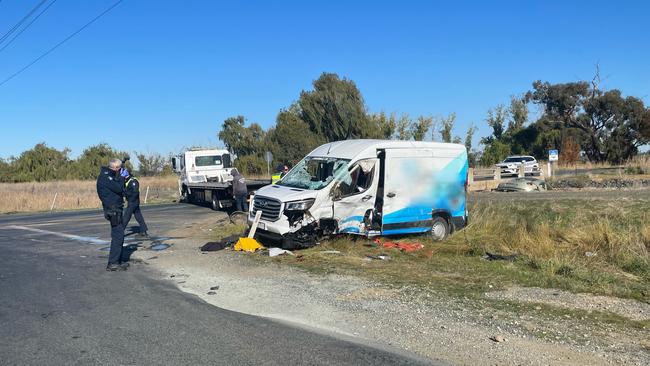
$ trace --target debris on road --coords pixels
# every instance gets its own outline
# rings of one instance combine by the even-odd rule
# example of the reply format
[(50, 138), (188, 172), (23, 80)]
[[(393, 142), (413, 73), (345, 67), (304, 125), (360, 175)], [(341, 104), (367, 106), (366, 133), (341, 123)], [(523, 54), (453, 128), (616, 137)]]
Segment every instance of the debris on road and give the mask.
[(214, 295), (218, 294), (214, 291), (211, 291), (207, 292), (207, 295)]
[(212, 291), (217, 290), (220, 288), (217, 284), (217, 286), (214, 286), (210, 287), (210, 290), (214, 290)]
[(294, 255), (294, 253), (288, 250), (283, 249), (275, 247), (273, 247), (269, 249), (269, 256), (271, 257), (275, 257), (281, 255), (289, 254), (290, 255)]
[(233, 235), (222, 239), (216, 242), (208, 242), (199, 248), (201, 251), (206, 252), (215, 251), (219, 251), (232, 246), (238, 240), (239, 236)]
[(507, 339), (500, 335), (497, 335), (490, 338), (491, 340), (498, 343), (505, 342), (507, 341)]
[(341, 254), (341, 252), (337, 250), (323, 250), (325, 251), (321, 251), (320, 253), (325, 254)]

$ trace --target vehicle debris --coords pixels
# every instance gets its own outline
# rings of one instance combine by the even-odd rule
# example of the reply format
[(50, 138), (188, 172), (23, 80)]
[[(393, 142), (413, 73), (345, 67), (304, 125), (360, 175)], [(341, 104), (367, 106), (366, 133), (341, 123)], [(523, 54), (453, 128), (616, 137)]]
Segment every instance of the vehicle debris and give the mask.
[(269, 249), (269, 256), (272, 257), (288, 254), (290, 255), (294, 255), (294, 253), (288, 250), (283, 249), (275, 247), (273, 247)]
[(495, 190), (499, 192), (522, 192), (547, 191), (547, 185), (545, 181), (537, 178), (524, 177), (526, 178), (516, 178), (512, 180), (505, 182), (499, 184)]
[(495, 335), (497, 336), (490, 337), (490, 341), (491, 340), (498, 343), (505, 342), (507, 341), (507, 339), (500, 335)]
[(208, 242), (201, 247), (200, 246), (200, 250), (204, 252), (217, 251), (222, 250), (235, 244), (240, 237), (236, 235), (232, 235), (222, 239), (216, 242)]
[(249, 238), (240, 238), (237, 242), (233, 247), (235, 251), (239, 251), (254, 252), (258, 250), (263, 248), (263, 246), (258, 243), (255, 239)]
[(395, 248), (408, 253), (416, 251), (425, 247), (420, 243), (393, 242), (392, 241), (382, 242), (376, 238), (375, 243), (389, 249), (391, 248)]
[(381, 260), (386, 261), (391, 260), (391, 257), (387, 255), (379, 255), (375, 256), (366, 256), (364, 259), (371, 261), (372, 260)]
[(510, 255), (505, 255), (487, 252), (486, 251), (486, 255), (482, 258), (489, 261), (501, 260), (510, 261), (514, 261), (518, 258), (516, 254)]

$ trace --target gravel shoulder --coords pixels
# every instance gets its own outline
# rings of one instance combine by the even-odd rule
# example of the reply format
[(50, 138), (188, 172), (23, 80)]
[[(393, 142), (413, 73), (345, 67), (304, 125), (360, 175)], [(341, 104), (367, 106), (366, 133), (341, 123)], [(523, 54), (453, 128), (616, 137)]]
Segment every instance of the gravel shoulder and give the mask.
[[(627, 308), (625, 303), (599, 297), (595, 301), (615, 305), (592, 309), (576, 306), (585, 302), (585, 296), (574, 298), (568, 293), (558, 296), (533, 289), (514, 289), (510, 291), (489, 293), (480, 301), (451, 297), (445, 294), (413, 287), (393, 287), (345, 275), (316, 275), (292, 267), (256, 261), (250, 257), (261, 254), (246, 254), (227, 250), (202, 254), (198, 248), (212, 236), (211, 230), (227, 217), (220, 212), (213, 219), (194, 226), (188, 226), (166, 235), (176, 237), (171, 248), (160, 252), (140, 251), (133, 255), (158, 270), (161, 276), (173, 282), (182, 290), (196, 295), (213, 305), (244, 313), (266, 317), (400, 348), (434, 360), (457, 364), (604, 365), (608, 364), (641, 365), (650, 364), (650, 337), (647, 329), (630, 329), (623, 332), (605, 322), (595, 322), (603, 311), (614, 309), (623, 317), (639, 312)], [(562, 313), (557, 309), (572, 309)]]

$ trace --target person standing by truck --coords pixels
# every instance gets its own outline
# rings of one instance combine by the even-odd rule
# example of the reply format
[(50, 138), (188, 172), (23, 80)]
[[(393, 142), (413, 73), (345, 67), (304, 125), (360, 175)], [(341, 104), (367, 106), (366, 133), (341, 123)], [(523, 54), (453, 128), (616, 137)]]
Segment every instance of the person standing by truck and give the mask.
[(129, 263), (121, 263), (122, 253), (122, 248), (124, 241), (123, 208), (124, 186), (124, 179), (121, 175), (122, 165), (122, 161), (118, 159), (114, 158), (109, 161), (108, 167), (101, 167), (97, 180), (97, 192), (102, 204), (104, 216), (110, 223), (111, 229), (111, 243), (106, 271), (122, 271), (127, 269)]
[(233, 194), (235, 198), (236, 204), (236, 211), (242, 211), (247, 212), (248, 210), (247, 198), (248, 194), (248, 189), (245, 177), (236, 169), (233, 169), (231, 173), (233, 177)]
[(132, 175), (128, 171), (124, 170), (126, 172), (124, 176), (125, 182), (125, 195), (128, 205), (124, 213), (123, 219), (124, 227), (125, 229), (127, 227), (132, 215), (134, 216), (139, 225), (139, 231), (138, 236), (144, 237), (148, 236), (148, 229), (140, 209), (140, 198), (139, 181)]

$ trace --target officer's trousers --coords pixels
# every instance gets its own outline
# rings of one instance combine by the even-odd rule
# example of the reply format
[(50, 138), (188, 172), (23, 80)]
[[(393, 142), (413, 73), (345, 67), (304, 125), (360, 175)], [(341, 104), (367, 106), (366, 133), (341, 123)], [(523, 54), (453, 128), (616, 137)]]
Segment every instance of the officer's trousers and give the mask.
[[(109, 215), (105, 214), (105, 216), (109, 221), (111, 225), (111, 242), (108, 260), (108, 264), (116, 264), (120, 263), (122, 256), (122, 252), (124, 240), (124, 226), (120, 220), (111, 220)], [(115, 212), (115, 215), (121, 218), (122, 212), (120, 210)]]
[(143, 216), (140, 209), (139, 204), (129, 204), (124, 213), (123, 222), (124, 228), (128, 227), (128, 224), (132, 216), (134, 216), (139, 225), (140, 229), (140, 233), (144, 233), (148, 231), (148, 229)]

